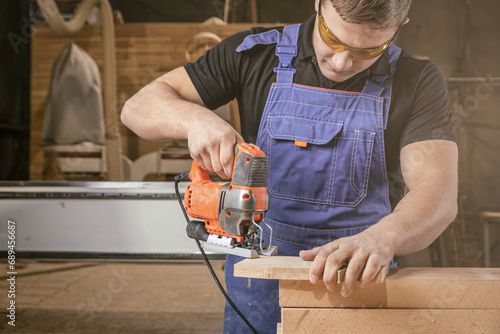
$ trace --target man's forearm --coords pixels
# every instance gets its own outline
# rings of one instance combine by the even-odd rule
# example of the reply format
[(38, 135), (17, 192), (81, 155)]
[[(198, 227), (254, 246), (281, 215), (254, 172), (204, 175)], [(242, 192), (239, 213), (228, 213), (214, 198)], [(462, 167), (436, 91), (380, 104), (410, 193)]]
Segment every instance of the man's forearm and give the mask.
[(208, 113), (209, 110), (198, 104), (185, 100), (167, 83), (161, 79), (157, 79), (142, 89), (126, 102), (121, 113), (121, 117), (123, 124), (144, 139), (154, 141), (160, 141), (170, 139), (187, 139), (190, 123), (193, 119), (197, 119), (200, 113)]
[(301, 252), (300, 256), (305, 260), (314, 260), (310, 270), (310, 281), (315, 284), (322, 276), (325, 286), (329, 289), (335, 289), (335, 274), (345, 261), (349, 261), (345, 280), (342, 286), (341, 294), (348, 297), (352, 291), (357, 279), (362, 271), (361, 286), (365, 286), (371, 282), (382, 266), (389, 264), (394, 255), (403, 255), (418, 251), (429, 245), (446, 227), (454, 219), (457, 209), (457, 171), (458, 151), (455, 143), (443, 140), (431, 140), (407, 145), (401, 151), (402, 174), (409, 191), (406, 196), (402, 199), (393, 212), (374, 225), (359, 234), (349, 237), (340, 238), (320, 247)]
[(128, 100), (123, 108), (121, 118), (124, 124), (142, 138), (153, 141), (161, 141), (169, 139), (187, 139), (189, 151), (192, 157), (203, 168), (209, 171), (213, 171), (223, 178), (229, 178), (232, 173), (232, 163), (234, 152), (234, 145), (243, 139), (232, 126), (210, 110), (204, 107), (203, 102), (184, 68), (180, 67), (153, 81)]
[[(431, 244), (446, 228), (453, 220), (457, 213), (457, 199), (458, 177), (457, 164), (458, 156), (456, 144), (450, 141), (430, 141), (414, 144), (402, 153), (403, 165), (406, 161), (406, 166), (402, 166), (403, 172), (409, 191), (395, 208), (393, 212), (369, 229), (386, 236), (393, 246), (394, 254), (400, 256), (409, 254), (419, 251)], [(422, 165), (418, 164), (419, 159), (411, 159), (416, 156), (423, 157), (428, 153), (427, 159), (432, 162), (424, 164), (426, 159), (422, 158)]]
[(401, 256), (410, 254), (421, 250), (430, 245), (446, 228), (453, 220), (456, 216), (457, 210), (456, 196), (453, 196), (454, 191), (438, 189), (439, 186), (446, 186), (444, 185), (429, 185), (422, 184), (410, 191), (400, 202), (392, 213), (370, 228), (380, 234), (385, 235), (393, 246), (394, 256)]

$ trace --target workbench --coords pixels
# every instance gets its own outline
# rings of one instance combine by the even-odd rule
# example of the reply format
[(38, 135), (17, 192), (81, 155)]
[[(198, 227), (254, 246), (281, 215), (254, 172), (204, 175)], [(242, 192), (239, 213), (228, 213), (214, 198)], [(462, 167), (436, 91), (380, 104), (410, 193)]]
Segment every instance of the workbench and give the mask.
[(282, 311), (281, 323), (277, 327), (277, 333), (355, 333), (359, 334), (366, 333), (500, 333), (500, 268), (391, 268), (383, 283), (373, 283), (364, 288), (356, 286), (350, 297), (341, 297), (339, 287), (333, 291), (327, 290), (322, 281), (315, 284), (310, 283), (308, 273), (312, 262), (303, 260), (298, 257), (275, 256), (244, 260), (234, 266), (234, 276), (243, 277), (279, 280), (279, 300)]

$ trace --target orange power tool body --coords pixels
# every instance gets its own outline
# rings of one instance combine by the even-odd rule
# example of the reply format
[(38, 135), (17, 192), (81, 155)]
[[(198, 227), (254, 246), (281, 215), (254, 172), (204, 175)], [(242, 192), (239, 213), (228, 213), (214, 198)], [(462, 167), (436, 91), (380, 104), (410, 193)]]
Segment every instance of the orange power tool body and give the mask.
[[(258, 254), (267, 255), (273, 255), (277, 253), (277, 248), (271, 246), (272, 238), (272, 230), (263, 220), (265, 213), (268, 209), (267, 182), (267, 157), (256, 145), (245, 143), (238, 143), (235, 147), (235, 156), (233, 166), (233, 175), (230, 183), (219, 183), (211, 180), (209, 174), (205, 171), (194, 161), (189, 175), (191, 182), (186, 190), (184, 198), (184, 205), (187, 212), (191, 217), (204, 220), (202, 221), (192, 221), (188, 224), (187, 233), (192, 238), (200, 240), (205, 248), (246, 257), (258, 257)], [(266, 225), (270, 231), (269, 246), (262, 244), (262, 236), (263, 230), (259, 223)]]

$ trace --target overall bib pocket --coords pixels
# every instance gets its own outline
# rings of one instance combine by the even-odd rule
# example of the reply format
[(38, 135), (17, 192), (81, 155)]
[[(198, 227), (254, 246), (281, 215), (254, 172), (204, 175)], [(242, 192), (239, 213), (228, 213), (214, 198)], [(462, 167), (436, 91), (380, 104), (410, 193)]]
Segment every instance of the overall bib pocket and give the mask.
[(344, 121), (327, 118), (280, 115), (269, 115), (267, 121), (267, 130), (269, 134), (266, 148), (269, 164), (268, 189), (273, 196), (277, 198), (337, 206), (356, 206), (366, 195), (374, 142), (375, 132), (371, 132), (357, 129), (344, 129)]

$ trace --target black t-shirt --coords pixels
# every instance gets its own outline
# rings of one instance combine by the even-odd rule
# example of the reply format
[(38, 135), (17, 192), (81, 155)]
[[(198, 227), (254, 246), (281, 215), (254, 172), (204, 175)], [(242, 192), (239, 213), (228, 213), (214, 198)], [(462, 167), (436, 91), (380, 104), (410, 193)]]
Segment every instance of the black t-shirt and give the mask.
[[(242, 135), (245, 141), (255, 143), (260, 122), (271, 84), (276, 81), (276, 75), (273, 70), (280, 62), (275, 54), (275, 44), (267, 45), (257, 45), (250, 50), (239, 53), (235, 51), (246, 36), (274, 29), (282, 32), (283, 26), (273, 28), (255, 28), (232, 35), (221, 42), (196, 61), (185, 66), (187, 72), (205, 105), (210, 109), (215, 109), (237, 97), (241, 121)], [(403, 195), (404, 187), (400, 169), (400, 149), (413, 142), (433, 139), (456, 140), (452, 130), (447, 91), (444, 79), (438, 67), (430, 61), (418, 59), (403, 51), (396, 65), (397, 69), (393, 81), (393, 89), (385, 138), (387, 169), (389, 180), (391, 206), (394, 207)], [(299, 84), (345, 91), (360, 92), (364, 86), (367, 76), (390, 74), (390, 68), (387, 51), (369, 68), (343, 82), (338, 83), (325, 78), (319, 69), (311, 40), (314, 24), (314, 15), (300, 28), (298, 40), (298, 54), (291, 63), (297, 71), (293, 81)]]

